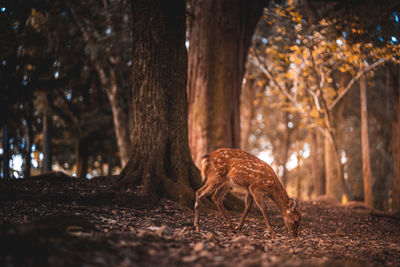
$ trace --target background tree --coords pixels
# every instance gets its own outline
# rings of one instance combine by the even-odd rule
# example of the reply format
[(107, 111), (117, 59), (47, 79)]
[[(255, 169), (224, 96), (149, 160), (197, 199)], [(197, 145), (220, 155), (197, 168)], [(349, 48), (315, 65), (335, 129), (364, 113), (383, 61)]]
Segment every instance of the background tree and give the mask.
[(241, 89), (245, 68), (246, 59), (251, 38), (266, 1), (258, 1), (230, 0), (216, 1), (191, 1), (191, 15), (189, 47), (188, 85), (189, 99), (189, 141), (192, 157), (198, 167), (203, 155), (220, 147), (240, 147), (240, 119), (239, 110)]
[(393, 108), (392, 131), (392, 146), (393, 168), (393, 174), (392, 197), (392, 203), (391, 207), (393, 211), (400, 211), (400, 118), (399, 120), (400, 112), (400, 80), (399, 66), (390, 66), (389, 71), (390, 79), (390, 83), (392, 87), (393, 97)]

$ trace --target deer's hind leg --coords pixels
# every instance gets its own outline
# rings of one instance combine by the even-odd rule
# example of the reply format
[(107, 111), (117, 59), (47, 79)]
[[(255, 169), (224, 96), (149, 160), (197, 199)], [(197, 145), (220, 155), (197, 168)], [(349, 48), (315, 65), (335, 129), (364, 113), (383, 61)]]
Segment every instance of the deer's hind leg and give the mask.
[(230, 186), (229, 184), (225, 183), (226, 184), (222, 184), (215, 192), (212, 198), (212, 199), (216, 204), (220, 213), (224, 217), (233, 233), (234, 231), (235, 233), (231, 219), (223, 204), (223, 200), (225, 196), (229, 191), (231, 187)]
[(243, 226), (245, 220), (247, 216), (249, 211), (253, 204), (253, 198), (250, 192), (248, 191), (246, 192), (245, 203), (245, 208), (242, 215), (239, 223), (237, 229), (238, 232), (240, 232)]
[(199, 189), (196, 193), (196, 199), (194, 207), (195, 211), (194, 226), (197, 232), (198, 230), (199, 232), (199, 215), (200, 203), (203, 198), (215, 191), (224, 183), (222, 182), (214, 183), (209, 181), (213, 179), (208, 179), (205, 185)]

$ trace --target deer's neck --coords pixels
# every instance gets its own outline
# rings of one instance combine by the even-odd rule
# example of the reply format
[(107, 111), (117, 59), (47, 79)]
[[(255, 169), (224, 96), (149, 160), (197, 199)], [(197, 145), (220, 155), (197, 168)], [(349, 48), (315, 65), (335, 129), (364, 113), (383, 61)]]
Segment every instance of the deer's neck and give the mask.
[(281, 184), (278, 179), (279, 184), (276, 185), (276, 190), (273, 191), (271, 195), (271, 198), (282, 214), (286, 213), (289, 203), (289, 197), (286, 192), (282, 184)]

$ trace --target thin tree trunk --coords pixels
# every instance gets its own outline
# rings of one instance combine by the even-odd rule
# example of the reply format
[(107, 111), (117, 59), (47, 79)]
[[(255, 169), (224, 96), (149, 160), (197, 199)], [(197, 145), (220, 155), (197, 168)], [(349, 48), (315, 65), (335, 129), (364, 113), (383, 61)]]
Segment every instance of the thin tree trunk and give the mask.
[(29, 101), (26, 104), (26, 124), (27, 122), (26, 129), (26, 145), (24, 158), (24, 162), (23, 177), (29, 177), (31, 174), (31, 155), (32, 151), (33, 135), (32, 123), (33, 117), (33, 110), (32, 103), (33, 102)]
[(107, 167), (108, 165), (107, 171), (107, 175), (110, 176), (112, 175), (113, 165), (113, 161), (112, 156), (113, 155), (109, 154), (107, 156)]
[(173, 6), (169, 1), (157, 0), (152, 1), (142, 0), (132, 0), (131, 4), (133, 24), (132, 30), (135, 37), (132, 54), (133, 59), (132, 74), (133, 87), (132, 94), (132, 131), (136, 133), (132, 145), (133, 154), (113, 188), (131, 189), (138, 185), (142, 185), (141, 192), (151, 202), (163, 196), (172, 198), (185, 205), (192, 206), (194, 197), (194, 188), (198, 187), (200, 182), (200, 175), (191, 158), (188, 145), (186, 84), (187, 78), (187, 57), (185, 45), (185, 0), (175, 1)]
[(392, 149), (393, 171), (392, 196), (392, 200), (391, 207), (393, 212), (400, 211), (400, 68), (397, 66), (392, 66), (391, 70), (391, 74), (393, 93), (393, 109), (392, 128)]
[(7, 179), (10, 178), (9, 165), (10, 156), (9, 153), (9, 144), (8, 129), (8, 125), (6, 122), (3, 127), (3, 173), (3, 178)]
[(250, 135), (251, 127), (251, 123), (255, 113), (255, 107), (254, 103), (256, 95), (256, 85), (254, 77), (247, 77), (241, 96), (240, 111), (241, 133), (240, 131), (241, 137), (241, 144), (240, 146), (242, 150), (249, 151), (249, 144), (248, 140)]
[(366, 91), (367, 83), (366, 77), (365, 76), (360, 79), (360, 93), (361, 115), (361, 132), (362, 154), (362, 165), (363, 179), (364, 197), (364, 203), (370, 207), (374, 206), (373, 205), (372, 182), (370, 162), (369, 138), (368, 129), (368, 124), (367, 101), (367, 95)]
[(341, 162), (341, 152), (337, 143), (336, 138), (332, 132), (333, 131), (329, 131), (330, 140), (333, 146), (335, 157), (334, 161), (336, 162), (336, 166), (338, 171), (339, 179), (339, 184), (342, 189), (342, 191), (348, 201), (353, 201), (354, 199), (351, 192), (350, 188), (344, 177), (344, 173), (343, 166)]
[(284, 112), (284, 116), (285, 130), (283, 138), (283, 144), (282, 163), (283, 167), (282, 180), (284, 187), (286, 187), (288, 181), (287, 174), (288, 173), (286, 165), (288, 160), (289, 151), (290, 145), (290, 140), (292, 129), (291, 130), (288, 126), (289, 120), (289, 114), (288, 112)]
[(44, 155), (43, 162), (43, 171), (44, 173), (49, 172), (52, 170), (52, 154), (51, 133), (51, 118), (48, 113), (48, 111), (45, 111), (43, 117), (43, 151)]
[(87, 149), (88, 144), (87, 143), (85, 139), (80, 139), (76, 141), (76, 148), (75, 146), (76, 154), (76, 172), (77, 178), (84, 179), (86, 178), (88, 167), (88, 161), (89, 155)]
[(252, 35), (263, 8), (265, 1), (225, 0), (211, 0), (207, 1), (195, 0), (192, 4), (193, 21), (191, 25), (189, 55), (188, 81), (189, 103), (189, 141), (192, 157), (198, 167), (200, 165), (201, 157), (205, 154), (220, 147), (240, 147), (240, 118), (239, 114), (240, 94), (244, 72), (246, 59)]
[(117, 142), (118, 150), (121, 162), (121, 167), (123, 168), (129, 160), (131, 145), (131, 140), (129, 136), (129, 125), (126, 112), (125, 113), (124, 97), (121, 90), (118, 86), (116, 74), (114, 70), (110, 68), (109, 72), (110, 74), (107, 79), (104, 69), (97, 65), (96, 64), (96, 68), (102, 85), (104, 87), (109, 100), (112, 112), (113, 118), (114, 128)]
[(311, 161), (312, 169), (311, 171), (312, 177), (314, 194), (316, 197), (324, 194), (325, 192), (325, 188), (324, 177), (321, 172), (321, 152), (319, 146), (318, 138), (318, 134), (317, 130), (312, 130), (311, 133), (311, 148), (310, 146), (311, 153), (311, 157), (312, 163)]
[(325, 133), (324, 143), (325, 151), (325, 165), (326, 187), (326, 194), (337, 199), (339, 202), (342, 198), (342, 194), (344, 193), (343, 185), (340, 178), (341, 166), (340, 157), (338, 157), (337, 149), (332, 141), (331, 137), (329, 133)]

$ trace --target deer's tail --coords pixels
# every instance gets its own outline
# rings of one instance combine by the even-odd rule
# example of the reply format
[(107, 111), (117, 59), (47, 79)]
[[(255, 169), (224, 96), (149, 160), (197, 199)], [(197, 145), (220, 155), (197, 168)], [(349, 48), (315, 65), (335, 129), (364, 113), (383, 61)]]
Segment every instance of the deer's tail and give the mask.
[(207, 154), (203, 156), (201, 162), (201, 179), (204, 184), (204, 180), (205, 181), (207, 177), (206, 176), (206, 170), (208, 169), (209, 159), (209, 155)]

